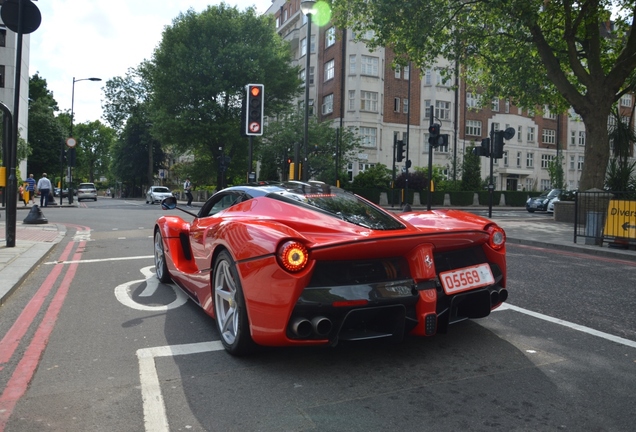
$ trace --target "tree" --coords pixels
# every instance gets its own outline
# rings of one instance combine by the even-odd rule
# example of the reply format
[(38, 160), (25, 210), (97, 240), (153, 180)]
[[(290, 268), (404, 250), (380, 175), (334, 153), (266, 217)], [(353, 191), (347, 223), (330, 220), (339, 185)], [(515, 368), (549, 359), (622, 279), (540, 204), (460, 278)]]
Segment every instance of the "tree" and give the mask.
[[(300, 146), (299, 150), (301, 162), (304, 158), (305, 152), (302, 145), (304, 136), (304, 112), (293, 110), (270, 122), (264, 133), (262, 141), (256, 150), (261, 166), (261, 180), (276, 180), (280, 172), (282, 180), (287, 180), (287, 169), (286, 160), (290, 158), (294, 160), (296, 143)], [(348, 129), (338, 132), (330, 121), (318, 123), (315, 117), (311, 117), (308, 126), (308, 138), (309, 148), (307, 153), (309, 168), (308, 172), (309, 178), (319, 180), (331, 184), (335, 184), (335, 171), (336, 153), (339, 153), (340, 169), (353, 159), (353, 154), (360, 144), (360, 138), (352, 131)], [(343, 182), (344, 178), (342, 171), (339, 175), (339, 180)]]
[(563, 162), (564, 158), (561, 152), (555, 158), (550, 160), (548, 164), (547, 168), (552, 186), (552, 188), (560, 189), (565, 190), (564, 177)]
[[(529, 108), (548, 105), (552, 112), (564, 112), (571, 106), (585, 123), (587, 138), (585, 160), (580, 182), (580, 189), (602, 188), (609, 156), (608, 120), (612, 106), (623, 96), (636, 88), (636, 32), (632, 31), (635, 3), (629, 0), (565, 0), (560, 2), (540, 0), (418, 0), (407, 2), (395, 2), (391, 0), (332, 0), (335, 21), (341, 26), (351, 28), (358, 34), (373, 29), (375, 37), (370, 41), (371, 46), (389, 46), (396, 51), (400, 63), (412, 62), (421, 68), (429, 68), (439, 56), (462, 65), (463, 77), (470, 87), (482, 90), (485, 102), (496, 96), (508, 98), (516, 105)], [(441, 73), (452, 74), (453, 63)], [(613, 10), (618, 15), (610, 17)]]
[(36, 177), (46, 171), (54, 183), (56, 171), (61, 177), (65, 166), (62, 153), (66, 150), (65, 139), (66, 131), (62, 124), (55, 115), (58, 106), (52, 94), (48, 89), (46, 80), (42, 78), (37, 73), (29, 79), (29, 127), (27, 140), (29, 144), (30, 152), (27, 163), (27, 169), (29, 173), (34, 173)]
[[(245, 93), (245, 85), (249, 83), (263, 83), (265, 90), (265, 113), (270, 116), (279, 112), (299, 91), (298, 67), (292, 66), (289, 46), (276, 33), (272, 15), (258, 15), (252, 7), (242, 12), (223, 3), (217, 6), (210, 6), (199, 14), (191, 10), (176, 17), (171, 26), (167, 27), (148, 67), (143, 71), (152, 91), (153, 130), (163, 143), (168, 143), (183, 152), (190, 151), (195, 157), (215, 161), (222, 155), (230, 157), (232, 161), (227, 177), (246, 172), (249, 140), (239, 135), (241, 101)], [(223, 184), (218, 165), (214, 163), (207, 167), (207, 173), (217, 173), (217, 184)]]
[(354, 179), (351, 185), (352, 188), (384, 189), (389, 188), (392, 178), (391, 170), (382, 164), (378, 164), (373, 167), (359, 173)]
[(103, 124), (99, 120), (83, 123), (76, 125), (75, 134), (78, 144), (76, 148), (76, 160), (75, 177), (87, 179), (90, 182), (95, 182), (95, 179), (105, 175), (108, 170), (110, 149), (116, 137), (115, 130)]
[(481, 157), (473, 154), (474, 145), (467, 148), (467, 149), (462, 162), (462, 169), (463, 173), (461, 182), (462, 190), (467, 191), (477, 191), (481, 190), (482, 181), (481, 176)]

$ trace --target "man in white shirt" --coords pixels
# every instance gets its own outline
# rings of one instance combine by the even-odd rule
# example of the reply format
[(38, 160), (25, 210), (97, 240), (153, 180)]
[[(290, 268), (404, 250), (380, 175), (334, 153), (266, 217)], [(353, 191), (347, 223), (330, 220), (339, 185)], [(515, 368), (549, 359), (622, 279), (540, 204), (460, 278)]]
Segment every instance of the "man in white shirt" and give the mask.
[(189, 178), (186, 178), (186, 180), (184, 183), (184, 190), (187, 197), (188, 198), (187, 207), (191, 207), (192, 199), (193, 201), (193, 196), (191, 192), (191, 183)]
[(38, 192), (39, 190), (40, 196), (40, 207), (47, 207), (49, 200), (49, 193), (51, 192), (52, 186), (50, 181), (47, 177), (47, 173), (43, 173), (41, 178), (39, 179), (36, 188)]

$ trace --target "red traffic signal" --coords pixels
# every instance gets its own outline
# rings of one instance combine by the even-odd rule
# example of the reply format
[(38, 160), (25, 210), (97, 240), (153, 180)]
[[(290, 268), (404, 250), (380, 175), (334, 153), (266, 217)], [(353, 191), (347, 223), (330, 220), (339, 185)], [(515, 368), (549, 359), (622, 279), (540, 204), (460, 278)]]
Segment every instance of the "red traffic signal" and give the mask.
[(246, 136), (258, 136), (263, 135), (264, 100), (264, 86), (261, 84), (249, 84), (246, 86), (247, 90), (245, 108), (245, 128), (244, 132)]

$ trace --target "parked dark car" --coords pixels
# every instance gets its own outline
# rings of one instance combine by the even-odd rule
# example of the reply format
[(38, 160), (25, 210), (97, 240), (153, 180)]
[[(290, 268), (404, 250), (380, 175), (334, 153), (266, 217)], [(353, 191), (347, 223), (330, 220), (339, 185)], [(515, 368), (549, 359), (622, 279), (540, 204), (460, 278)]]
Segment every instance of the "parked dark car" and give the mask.
[(526, 205), (527, 211), (531, 213), (537, 211), (547, 211), (550, 201), (555, 198), (559, 197), (562, 191), (561, 189), (551, 189), (551, 190), (543, 192), (540, 196), (536, 197), (531, 197), (527, 200)]

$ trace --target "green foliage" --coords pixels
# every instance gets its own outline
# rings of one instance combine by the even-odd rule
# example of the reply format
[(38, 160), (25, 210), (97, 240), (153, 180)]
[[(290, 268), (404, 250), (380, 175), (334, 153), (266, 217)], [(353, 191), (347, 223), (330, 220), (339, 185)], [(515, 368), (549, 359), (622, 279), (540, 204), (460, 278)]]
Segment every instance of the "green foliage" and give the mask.
[(564, 156), (560, 153), (556, 157), (549, 161), (547, 168), (552, 186), (553, 188), (560, 189), (565, 189), (563, 162)]
[(361, 188), (371, 188), (384, 189), (389, 188), (392, 178), (391, 170), (381, 163), (371, 168), (359, 173), (354, 179), (351, 185), (351, 189)]
[[(584, 120), (590, 144), (585, 149), (585, 162), (580, 183), (581, 189), (603, 186), (609, 154), (607, 123), (611, 108), (626, 92), (632, 91), (636, 82), (636, 41), (633, 37), (633, 0), (561, 2), (537, 0), (481, 1), (447, 0), (419, 0), (404, 2), (389, 0), (330, 0), (337, 27), (350, 28), (358, 36), (371, 29), (375, 36), (369, 43), (371, 48), (389, 46), (397, 53), (396, 62), (405, 66), (409, 61), (422, 70), (434, 68), (444, 77), (451, 77), (456, 63), (462, 64), (462, 78), (470, 91), (481, 93), (484, 101), (490, 101), (493, 97), (508, 98), (514, 105), (529, 108), (549, 106), (552, 113), (563, 113), (571, 106)], [(448, 66), (435, 65), (439, 58), (449, 59)]]
[(613, 124), (610, 128), (610, 138), (613, 144), (613, 156), (610, 160), (606, 174), (605, 185), (606, 188), (613, 191), (629, 191), (636, 190), (636, 162), (630, 162), (630, 151), (636, 140), (636, 133), (634, 132), (632, 123), (633, 115), (628, 122), (624, 121), (617, 107), (614, 107), (612, 114), (613, 120)]
[[(166, 27), (151, 60), (143, 69), (142, 74), (152, 92), (153, 134), (164, 143), (168, 143), (179, 153), (191, 152), (196, 160), (202, 159), (210, 162), (202, 172), (217, 176), (218, 183), (222, 183), (218, 168), (218, 157), (222, 154), (231, 158), (232, 162), (226, 175), (228, 179), (245, 178), (249, 141), (239, 135), (241, 104), (247, 83), (263, 83), (265, 90), (265, 114), (270, 115), (278, 112), (289, 103), (299, 90), (298, 68), (293, 66), (289, 46), (277, 35), (272, 15), (258, 15), (252, 7), (242, 11), (222, 3), (217, 6), (210, 6), (200, 13), (190, 10), (176, 17), (171, 26)], [(254, 147), (258, 146), (259, 138), (254, 138)]]
[[(255, 151), (261, 164), (260, 180), (288, 180), (288, 167), (286, 162), (289, 157), (294, 161), (296, 144), (298, 145), (300, 158), (304, 159), (305, 153), (303, 148), (304, 134), (304, 113), (296, 110), (284, 114), (275, 120), (270, 120), (268, 127), (265, 129), (262, 141), (258, 144)], [(346, 177), (346, 172), (343, 168), (353, 159), (353, 155), (359, 146), (360, 139), (355, 133), (347, 129), (342, 133), (333, 127), (333, 122), (317, 122), (313, 115), (308, 122), (308, 136), (309, 148), (307, 154), (309, 169), (309, 177), (331, 184), (335, 183), (335, 172), (336, 154), (340, 154), (339, 177), (341, 184)]]
[(76, 156), (76, 167), (74, 170), (74, 177), (81, 178), (93, 183), (102, 176), (107, 176), (108, 170), (110, 149), (115, 141), (115, 130), (103, 124), (98, 120), (92, 122), (88, 122), (76, 125), (74, 132), (75, 138), (77, 139)]
[(467, 149), (463, 159), (462, 166), (463, 175), (461, 185), (462, 190), (469, 191), (478, 191), (482, 189), (481, 170), (481, 157), (473, 154), (474, 145), (467, 148)]

